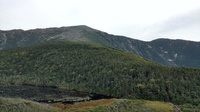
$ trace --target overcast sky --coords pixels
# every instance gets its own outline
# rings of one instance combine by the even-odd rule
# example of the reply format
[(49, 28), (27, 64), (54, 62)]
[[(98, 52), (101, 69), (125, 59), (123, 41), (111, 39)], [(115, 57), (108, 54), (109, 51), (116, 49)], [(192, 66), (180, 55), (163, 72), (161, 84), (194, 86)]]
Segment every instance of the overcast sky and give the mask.
[(118, 35), (122, 35), (137, 39), (148, 41), (153, 39), (160, 38), (182, 39), (189, 40), (200, 41), (200, 0), (97, 0), (33, 0), (0, 0), (0, 30), (21, 29), (25, 29), (23, 30), (39, 28), (58, 27), (64, 26), (85, 25), (112, 34)]

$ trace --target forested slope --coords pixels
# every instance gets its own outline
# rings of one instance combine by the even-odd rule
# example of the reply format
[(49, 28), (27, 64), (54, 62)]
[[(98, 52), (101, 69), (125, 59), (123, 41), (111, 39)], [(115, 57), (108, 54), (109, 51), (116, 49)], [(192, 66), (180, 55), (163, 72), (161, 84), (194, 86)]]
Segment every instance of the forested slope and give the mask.
[(165, 67), (138, 56), (131, 53), (112, 48), (95, 46), (82, 44), (77, 44), (69, 42), (62, 42), (57, 42), (49, 43), (42, 45), (34, 46), (23, 48), (4, 50), (0, 51), (0, 81), (2, 85), (7, 84), (14, 84), (16, 85), (27, 84), (39, 86), (55, 86), (70, 89), (75, 89), (80, 91), (84, 91), (102, 94), (122, 98), (134, 98), (154, 100), (169, 101), (178, 104), (190, 103), (197, 106), (200, 102), (200, 81), (200, 70), (198, 69), (177, 67)]

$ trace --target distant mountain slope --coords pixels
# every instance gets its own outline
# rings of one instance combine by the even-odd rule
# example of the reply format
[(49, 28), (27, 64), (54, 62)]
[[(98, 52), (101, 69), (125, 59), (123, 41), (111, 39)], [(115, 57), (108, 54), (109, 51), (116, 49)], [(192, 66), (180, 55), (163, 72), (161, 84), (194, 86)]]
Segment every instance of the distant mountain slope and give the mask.
[(1, 44), (0, 48), (3, 49), (21, 47), (36, 44), (49, 41), (61, 40), (65, 40), (77, 42), (94, 44), (105, 45), (107, 44), (108, 45), (96, 32), (101, 32), (90, 28), (86, 26), (74, 26), (72, 27), (66, 27), (56, 28), (38, 29), (25, 31), (21, 30), (2, 31), (0, 33), (0, 40)]
[(73, 42), (56, 41), (58, 42), (51, 42), (35, 46), (0, 51), (0, 79), (1, 85), (22, 85), (49, 86), (54, 86), (69, 89), (75, 89), (81, 91), (102, 94), (104, 95), (122, 98), (133, 98), (168, 101), (179, 104), (189, 103), (197, 106), (200, 102), (200, 90), (199, 92), (200, 69), (185, 68), (177, 67), (165, 67), (146, 59), (128, 52), (108, 47), (101, 47), (93, 45), (72, 43)]
[(184, 66), (199, 67), (200, 67), (200, 42), (195, 42), (182, 40), (178, 40), (162, 39), (157, 39), (159, 40), (155, 40), (149, 43), (150, 46), (148, 47), (152, 46), (153, 47), (149, 49), (151, 49), (155, 52), (154, 53), (158, 55), (158, 56), (152, 56), (152, 60), (159, 62), (159, 60), (155, 58), (159, 56), (160, 56), (164, 61), (170, 65)]
[(94, 44), (99, 45), (112, 47), (117, 48), (131, 52), (159, 63), (162, 64), (172, 66), (181, 66), (200, 67), (200, 42), (194, 42), (190, 41), (178, 40), (160, 39), (149, 42), (146, 42), (129, 38), (123, 36), (119, 36), (111, 35), (110, 34), (93, 29), (86, 26), (74, 26), (72, 27), (51, 28), (43, 29), (38, 29), (25, 31), (21, 30), (1, 31), (0, 32), (0, 49), (14, 48), (19, 47), (28, 46), (34, 44), (45, 43), (46, 41), (65, 40), (82, 43)]

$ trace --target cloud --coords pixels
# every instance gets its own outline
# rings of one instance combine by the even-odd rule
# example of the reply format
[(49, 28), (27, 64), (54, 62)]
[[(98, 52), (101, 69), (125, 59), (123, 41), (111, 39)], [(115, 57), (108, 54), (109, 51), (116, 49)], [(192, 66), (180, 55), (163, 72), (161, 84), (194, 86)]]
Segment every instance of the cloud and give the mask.
[(151, 40), (158, 38), (164, 38), (179, 39), (192, 40), (196, 41), (200, 41), (200, 31), (199, 33), (200, 25), (200, 10), (196, 10), (196, 11), (191, 12), (181, 15), (179, 15), (172, 17), (165, 21), (154, 24), (150, 26), (145, 27), (141, 29), (141, 34), (137, 36), (140, 38), (145, 38)]
[[(39, 28), (56, 27), (78, 25), (87, 25), (94, 28), (110, 33), (115, 34), (122, 35), (143, 40), (153, 40), (151, 39), (167, 36), (175, 38), (176, 36), (176, 32), (180, 33), (183, 29), (183, 32), (188, 32), (187, 35), (191, 37), (197, 37), (199, 33), (196, 33), (196, 31), (199, 27), (199, 11), (193, 14), (188, 11), (195, 10), (200, 7), (199, 0), (134, 0), (101, 0), (97, 1), (91, 0), (0, 0), (0, 30), (21, 29), (30, 29)], [(181, 14), (188, 13), (187, 15), (179, 15), (179, 17), (175, 15)], [(190, 35), (189, 31), (195, 35)], [(188, 38), (185, 33), (184, 38)], [(182, 36), (177, 36), (178, 39)], [(171, 18), (166, 21), (167, 18)]]
[(162, 23), (157, 26), (161, 28), (160, 30), (163, 32), (167, 32), (169, 31), (181, 29), (189, 27), (199, 25), (200, 27), (200, 10), (197, 10), (197, 11), (189, 13), (188, 13), (184, 15), (177, 16), (170, 19), (169, 20)]

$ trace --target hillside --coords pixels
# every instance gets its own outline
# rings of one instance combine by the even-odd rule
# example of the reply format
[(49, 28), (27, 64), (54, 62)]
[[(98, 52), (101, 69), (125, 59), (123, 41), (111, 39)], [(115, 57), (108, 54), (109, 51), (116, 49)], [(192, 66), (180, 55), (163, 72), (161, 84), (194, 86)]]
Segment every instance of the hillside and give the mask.
[(57, 104), (59, 103), (51, 104), (47, 104), (30, 101), (22, 99), (10, 98), (0, 98), (1, 105), (0, 106), (0, 112), (114, 112), (119, 111), (119, 112), (123, 111), (124, 112), (139, 112), (137, 111), (144, 112), (172, 112), (170, 111), (174, 110), (174, 112), (179, 112), (172, 108), (174, 107), (168, 103), (161, 102), (155, 101), (137, 100), (117, 99), (106, 99), (96, 100), (74, 104)]
[(156, 101), (136, 100), (118, 99), (111, 99), (105, 100), (107, 99), (104, 99), (100, 100), (94, 101), (79, 103), (81, 104), (76, 104), (69, 106), (71, 105), (67, 105), (68, 109), (64, 109), (63, 112), (169, 112), (173, 111), (174, 112), (178, 112), (178, 110), (172, 108), (174, 107), (169, 104), (169, 103), (160, 102)]
[(14, 98), (16, 99), (12, 98), (0, 98), (0, 112), (55, 112), (60, 110), (60, 109), (52, 107), (53, 106), (49, 106), (44, 104), (40, 104), (40, 103), (27, 100), (16, 98), (18, 99)]
[(32, 45), (49, 41), (62, 40), (66, 40), (75, 42), (88, 43), (93, 44), (104, 45), (109, 44), (105, 42), (105, 40), (98, 35), (97, 32), (101, 32), (100, 31), (90, 28), (86, 26), (74, 26), (72, 27), (66, 27), (56, 28), (38, 29), (25, 31), (21, 30), (20, 30), (0, 31), (0, 40), (1, 44), (0, 48), (3, 49), (20, 47)]
[(4, 49), (20, 47), (28, 46), (36, 44), (44, 43), (48, 41), (65, 40), (74, 42), (91, 44), (96, 45), (106, 46), (116, 48), (123, 50), (128, 51), (156, 62), (164, 65), (173, 66), (181, 66), (196, 67), (200, 67), (200, 53), (199, 55), (200, 47), (200, 42), (196, 42), (181, 40), (158, 39), (148, 42), (133, 39), (122, 36), (119, 36), (113, 35), (97, 30), (91, 28), (86, 26), (74, 26), (70, 27), (52, 28), (30, 30), (26, 31), (20, 30), (0, 31), (0, 49)]
[(200, 102), (199, 82), (200, 78), (200, 70), (198, 69), (178, 67), (165, 67), (131, 53), (112, 48), (83, 44), (79, 44), (68, 42), (55, 42), (42, 45), (0, 51), (0, 79), (1, 85), (22, 85), (45, 86), (54, 86), (71, 90), (73, 89), (86, 92), (96, 93), (109, 96), (121, 98), (135, 98), (153, 100), (168, 101), (177, 104), (182, 104), (189, 103), (197, 106)]

